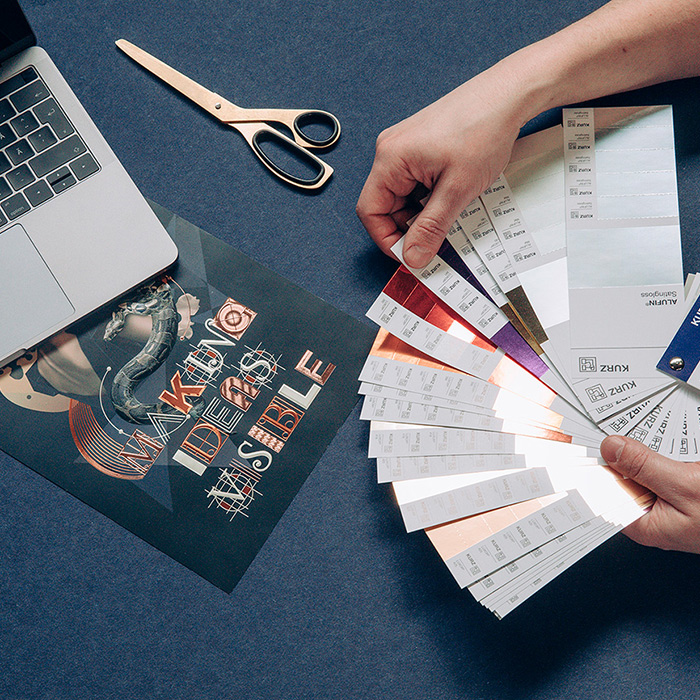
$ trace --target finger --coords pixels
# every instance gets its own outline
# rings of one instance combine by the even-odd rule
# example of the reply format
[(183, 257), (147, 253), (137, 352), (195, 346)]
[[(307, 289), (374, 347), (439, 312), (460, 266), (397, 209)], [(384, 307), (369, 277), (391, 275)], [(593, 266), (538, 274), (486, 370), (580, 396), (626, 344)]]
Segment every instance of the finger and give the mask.
[(390, 249), (402, 234), (390, 212), (394, 208), (395, 204), (393, 198), (382, 213), (376, 206), (368, 203), (369, 197), (374, 195), (372, 193), (363, 199), (364, 189), (356, 208), (358, 217), (371, 237), (380, 249), (385, 253), (391, 256), (392, 254)]
[(402, 233), (395, 220), (393, 214), (404, 209), (407, 197), (412, 191), (416, 184), (415, 180), (399, 166), (383, 166), (375, 161), (359, 197), (356, 209), (357, 215), (371, 237), (380, 248), (387, 254), (394, 257), (390, 250), (392, 245), (401, 237)]
[(415, 206), (408, 202), (405, 206), (392, 213), (392, 217), (398, 229), (404, 233), (406, 233), (410, 226), (410, 222), (418, 215), (422, 208)]
[(381, 243), (379, 246), (386, 254), (398, 261), (398, 259), (391, 250), (393, 246), (406, 232), (409, 227), (409, 221), (413, 219), (420, 210), (410, 204), (403, 206), (403, 202), (397, 201), (396, 205), (397, 209), (391, 212), (387, 217), (387, 222), (380, 234), (380, 239)]
[(408, 230), (404, 244), (403, 254), (406, 264), (414, 268), (421, 268), (426, 266), (436, 255), (450, 228), (465, 205), (468, 201), (469, 194), (457, 179), (447, 178), (441, 178), (437, 183), (425, 207)]
[(649, 489), (679, 510), (686, 512), (685, 504), (690, 503), (699, 491), (699, 468), (697, 463), (682, 463), (660, 455), (633, 439), (620, 436), (610, 436), (603, 440), (600, 450), (603, 458), (612, 469)]

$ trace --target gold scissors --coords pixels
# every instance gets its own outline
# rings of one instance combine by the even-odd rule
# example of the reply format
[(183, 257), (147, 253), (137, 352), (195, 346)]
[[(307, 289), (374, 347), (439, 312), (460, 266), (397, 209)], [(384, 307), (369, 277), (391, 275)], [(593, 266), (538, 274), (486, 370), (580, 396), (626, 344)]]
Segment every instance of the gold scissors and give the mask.
[[(217, 94), (207, 89), (126, 40), (116, 40), (116, 45), (132, 59), (176, 90), (187, 97), (222, 122), (239, 131), (264, 165), (274, 174), (286, 183), (308, 190), (321, 188), (334, 172), (332, 168), (308, 150), (312, 148), (327, 148), (336, 143), (340, 135), (340, 123), (334, 115), (324, 110), (263, 109), (244, 109), (226, 100)], [(268, 141), (275, 143), (290, 155), (313, 169), (314, 175), (306, 179), (291, 173), (275, 162), (263, 149), (262, 144)], [(312, 124), (323, 124), (331, 127), (331, 133), (327, 138), (317, 139), (302, 130)], [(292, 140), (279, 130), (269, 126), (266, 122), (281, 123), (291, 130)]]

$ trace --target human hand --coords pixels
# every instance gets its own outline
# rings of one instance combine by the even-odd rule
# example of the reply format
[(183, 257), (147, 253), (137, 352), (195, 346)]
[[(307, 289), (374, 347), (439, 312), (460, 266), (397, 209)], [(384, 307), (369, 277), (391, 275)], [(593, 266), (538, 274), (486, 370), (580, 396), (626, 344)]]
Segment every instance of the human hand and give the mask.
[(357, 214), (372, 238), (383, 251), (392, 257), (391, 246), (403, 235), (407, 222), (415, 212), (411, 207), (411, 195), (419, 184), (432, 191), (425, 207), (408, 229), (403, 252), (407, 264), (416, 268), (424, 267), (436, 254), (450, 227), (462, 209), (484, 191), (500, 174), (508, 162), (514, 142), (527, 118), (520, 106), (520, 100), (514, 98), (509, 75), (503, 76), (496, 66), (474, 78), (414, 115), (381, 133), (377, 140), (375, 160), (357, 204)]
[(651, 510), (622, 531), (637, 543), (664, 549), (700, 553), (700, 463), (683, 463), (659, 455), (635, 440), (618, 436), (611, 436), (604, 439), (601, 445), (601, 455), (612, 469), (653, 491), (658, 496)]

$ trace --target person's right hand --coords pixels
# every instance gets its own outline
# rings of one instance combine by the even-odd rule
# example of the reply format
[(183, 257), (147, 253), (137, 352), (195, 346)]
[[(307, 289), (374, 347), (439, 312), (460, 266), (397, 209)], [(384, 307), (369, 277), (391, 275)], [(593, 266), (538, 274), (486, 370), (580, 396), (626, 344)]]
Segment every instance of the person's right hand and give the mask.
[(404, 233), (407, 221), (412, 215), (410, 194), (421, 184), (431, 191), (429, 201), (408, 230), (404, 246), (404, 256), (407, 264), (415, 268), (423, 267), (435, 256), (450, 227), (462, 209), (483, 192), (501, 173), (508, 161), (520, 128), (527, 118), (512, 96), (517, 90), (499, 70), (489, 69), (414, 115), (381, 133), (377, 140), (375, 161), (357, 203), (357, 214), (372, 238), (383, 251), (391, 256), (390, 248)]

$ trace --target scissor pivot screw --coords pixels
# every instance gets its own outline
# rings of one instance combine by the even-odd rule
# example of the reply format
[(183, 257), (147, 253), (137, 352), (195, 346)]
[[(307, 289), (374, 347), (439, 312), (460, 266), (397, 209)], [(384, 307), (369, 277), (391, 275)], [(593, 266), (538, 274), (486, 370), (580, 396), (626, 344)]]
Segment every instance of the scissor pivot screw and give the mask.
[(222, 105), (221, 103), (216, 103), (215, 105), (215, 109), (221, 109)]
[(683, 359), (679, 357), (672, 357), (669, 362), (669, 367), (675, 371), (679, 371), (683, 369), (685, 364)]

